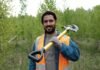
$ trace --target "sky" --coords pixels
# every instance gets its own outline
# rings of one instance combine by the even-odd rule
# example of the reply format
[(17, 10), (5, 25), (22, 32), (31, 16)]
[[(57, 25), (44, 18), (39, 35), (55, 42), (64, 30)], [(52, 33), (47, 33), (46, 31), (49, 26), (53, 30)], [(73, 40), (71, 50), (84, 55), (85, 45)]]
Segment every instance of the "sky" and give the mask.
[[(92, 9), (94, 6), (99, 5), (100, 5), (100, 0), (56, 0), (56, 5), (57, 9), (61, 10), (62, 11), (66, 8), (72, 9), (75, 10), (77, 8), (81, 8), (81, 7), (85, 9), (85, 10)], [(26, 13), (29, 15), (36, 16), (37, 14), (37, 12), (40, 6), (40, 4), (44, 2), (44, 0), (27, 0), (26, 5), (27, 3)], [(12, 16), (17, 16), (18, 15), (20, 11), (20, 6), (21, 8), (19, 0), (12, 0), (13, 2), (11, 4), (11, 8), (12, 8), (10, 12)]]

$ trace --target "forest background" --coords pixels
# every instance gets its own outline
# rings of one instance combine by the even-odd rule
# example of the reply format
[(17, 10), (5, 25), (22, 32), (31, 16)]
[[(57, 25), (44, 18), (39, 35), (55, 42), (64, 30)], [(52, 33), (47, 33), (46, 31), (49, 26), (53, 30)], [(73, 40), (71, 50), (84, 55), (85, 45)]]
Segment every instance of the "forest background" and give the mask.
[(59, 31), (63, 31), (63, 29), (61, 27), (65, 25), (74, 24), (78, 25), (79, 29), (80, 30), (76, 33), (70, 32), (66, 34), (68, 34), (76, 41), (79, 46), (81, 54), (79, 61), (75, 62), (76, 63), (71, 63), (71, 66), (72, 70), (100, 70), (100, 5), (95, 6), (93, 9), (89, 10), (85, 10), (82, 8), (77, 8), (76, 10), (72, 10), (68, 8), (66, 8), (63, 12), (57, 9), (55, 5), (55, 1), (53, 0), (47, 0), (43, 1), (46, 3), (42, 4), (38, 11), (38, 13), (35, 17), (27, 15), (27, 14), (25, 11), (27, 5), (25, 3), (26, 0), (20, 0), (21, 8), (20, 14), (17, 17), (13, 16), (8, 17), (9, 14), (8, 9), (9, 11), (9, 7), (8, 4), (12, 1), (10, 0), (0, 0), (0, 70), (28, 70), (28, 66), (29, 62), (28, 55), (32, 50), (32, 45), (35, 40), (37, 36), (41, 35), (43, 33), (43, 29), (41, 23), (41, 15), (44, 11), (49, 10), (55, 12), (58, 18), (57, 23), (57, 30)]

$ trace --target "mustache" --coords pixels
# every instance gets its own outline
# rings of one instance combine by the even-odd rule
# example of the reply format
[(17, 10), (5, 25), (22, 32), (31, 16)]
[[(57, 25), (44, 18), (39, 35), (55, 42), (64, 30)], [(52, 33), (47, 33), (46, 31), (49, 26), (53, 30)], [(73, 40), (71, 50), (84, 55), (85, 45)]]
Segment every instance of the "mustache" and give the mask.
[(50, 25), (49, 25), (47, 27), (46, 25), (46, 29), (48, 27), (54, 27)]

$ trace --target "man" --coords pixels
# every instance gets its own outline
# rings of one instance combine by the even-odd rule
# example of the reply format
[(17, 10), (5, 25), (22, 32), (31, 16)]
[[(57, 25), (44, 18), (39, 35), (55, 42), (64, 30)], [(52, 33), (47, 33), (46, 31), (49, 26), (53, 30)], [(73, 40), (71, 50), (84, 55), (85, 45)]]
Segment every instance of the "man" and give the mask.
[(33, 52), (34, 50), (38, 50), (40, 49), (44, 46), (49, 42), (52, 41), (54, 43), (53, 46), (48, 49), (45, 53), (42, 60), (38, 63), (37, 63), (30, 59), (30, 61), (29, 70), (69, 70), (69, 60), (73, 61), (77, 61), (79, 58), (80, 54), (79, 49), (76, 43), (74, 41), (73, 42), (69, 36), (65, 35), (60, 39), (62, 40), (58, 40), (57, 37), (59, 34), (56, 30), (56, 24), (57, 18), (55, 14), (56, 13), (54, 13), (50, 11), (46, 11), (42, 16), (41, 20), (44, 30), (44, 34), (38, 37), (35, 42), (33, 48)]

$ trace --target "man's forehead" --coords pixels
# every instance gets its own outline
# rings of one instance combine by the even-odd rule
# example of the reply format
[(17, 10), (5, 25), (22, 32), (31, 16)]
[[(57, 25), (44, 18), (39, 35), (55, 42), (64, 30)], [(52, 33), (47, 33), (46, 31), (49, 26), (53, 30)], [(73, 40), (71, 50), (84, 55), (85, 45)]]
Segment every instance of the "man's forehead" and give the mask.
[(53, 15), (46, 15), (45, 14), (44, 19), (54, 19)]

